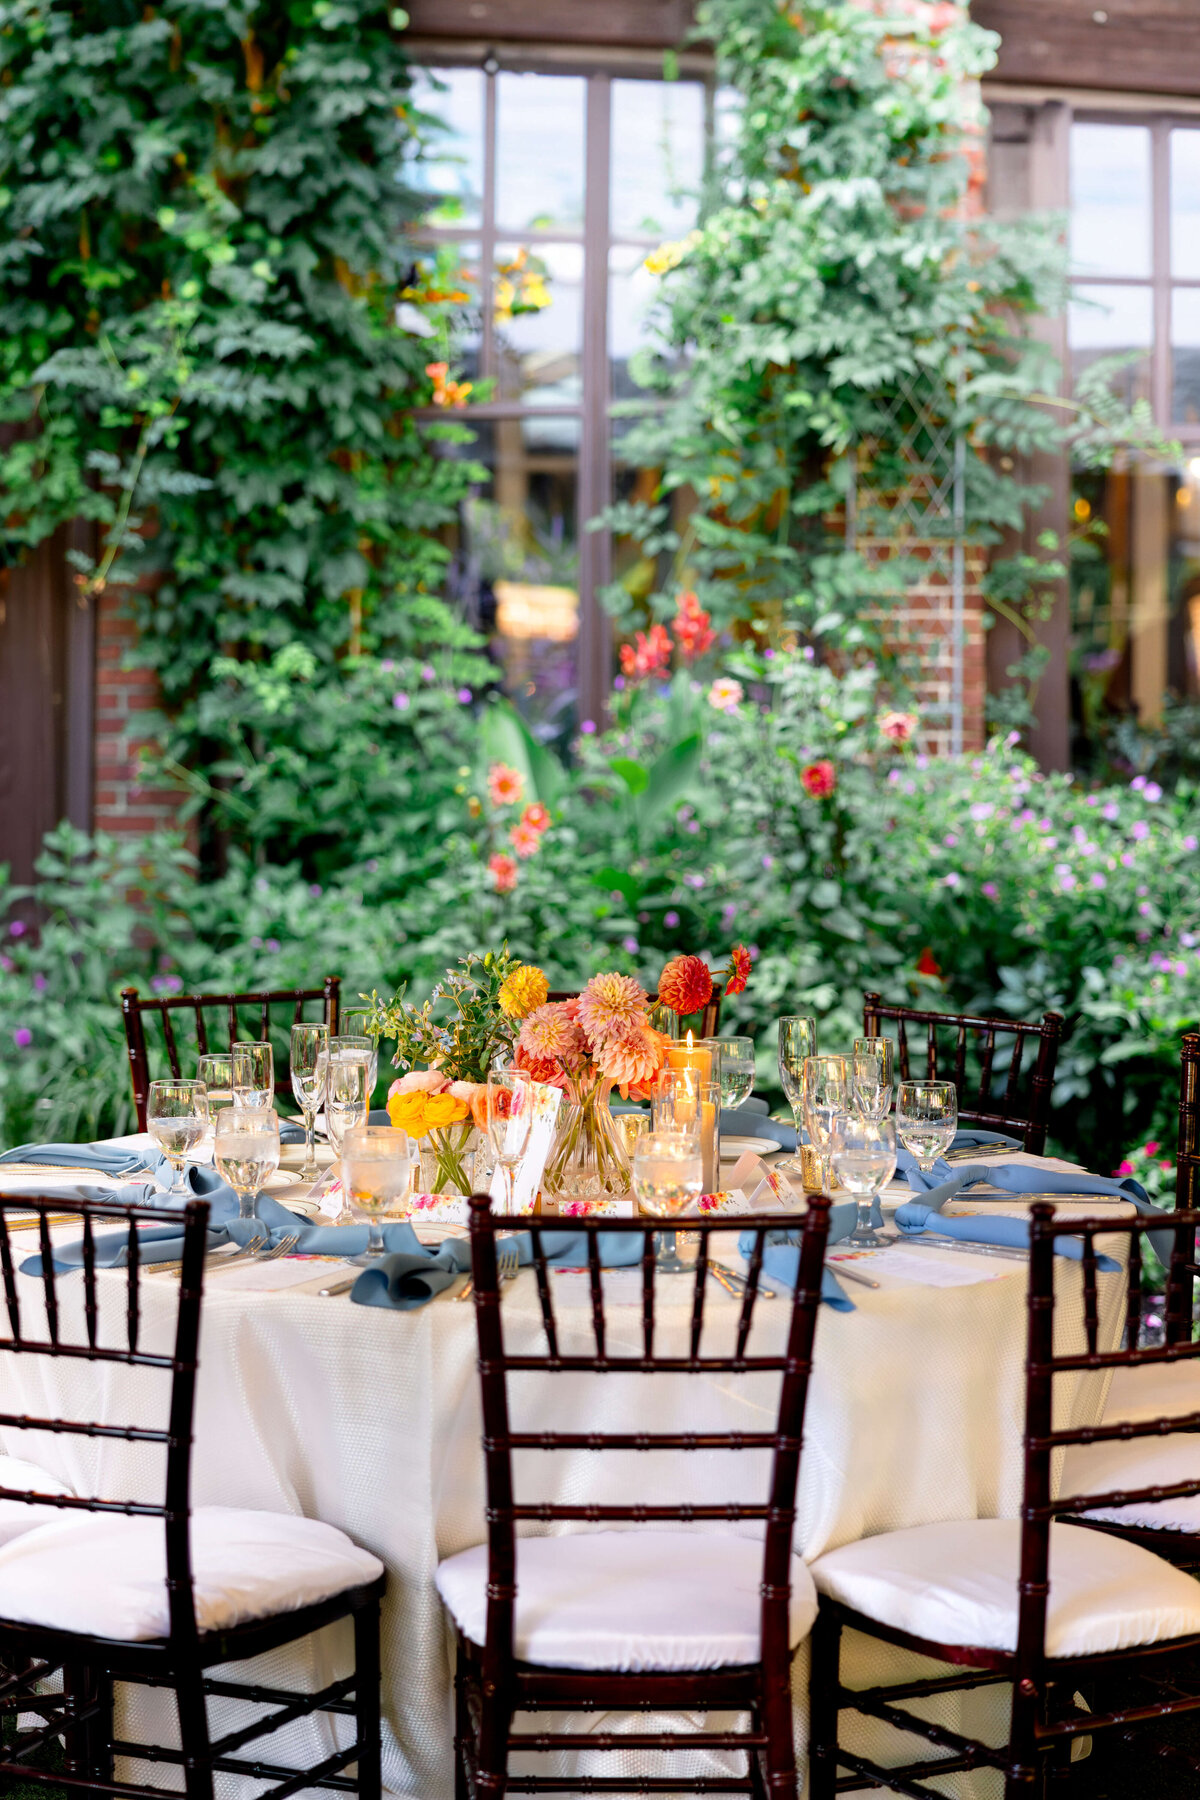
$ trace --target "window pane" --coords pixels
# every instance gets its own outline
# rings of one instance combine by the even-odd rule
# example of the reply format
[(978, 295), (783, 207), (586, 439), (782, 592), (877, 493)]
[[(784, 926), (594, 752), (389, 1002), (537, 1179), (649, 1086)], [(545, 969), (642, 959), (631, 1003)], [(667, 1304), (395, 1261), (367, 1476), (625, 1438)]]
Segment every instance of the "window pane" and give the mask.
[(1178, 423), (1200, 424), (1200, 289), (1177, 289), (1172, 296), (1172, 420)]
[(660, 290), (660, 280), (645, 268), (643, 247), (624, 246), (611, 249), (609, 260), (609, 352), (612, 396), (615, 400), (635, 397), (642, 392), (629, 367), (630, 359), (649, 338), (648, 321), (651, 308)]
[(453, 241), (434, 244), (415, 244), (412, 249), (413, 265), (409, 285), (411, 291), (402, 297), (396, 313), (398, 325), (418, 335), (427, 334), (430, 328), (419, 304), (422, 299), (447, 301), (464, 307), (454, 339), (456, 372), (474, 380), (479, 374), (481, 299), (479, 286), (480, 246), (476, 243)]
[(584, 147), (586, 84), (582, 77), (502, 72), (497, 77), (497, 220), (500, 228), (518, 232), (530, 228), (581, 228), (583, 223)]
[(610, 231), (614, 237), (680, 235), (696, 224), (704, 154), (704, 89), (699, 83), (617, 79), (612, 82)]
[(498, 397), (545, 403), (579, 403), (582, 392), (581, 370), (583, 249), (579, 244), (538, 244), (532, 248), (516, 245), (498, 246), (493, 286)]
[(1149, 348), (1152, 342), (1152, 301), (1150, 287), (1124, 287), (1082, 283), (1074, 287), (1068, 325), (1072, 381), (1077, 381), (1084, 370), (1099, 359), (1134, 350), (1146, 350), (1147, 354), (1119, 373), (1111, 384), (1125, 399), (1150, 396), (1150, 367)]
[(481, 70), (449, 69), (428, 70), (414, 69), (413, 99), (417, 109), (439, 121), (445, 129), (430, 129), (427, 153), (414, 163), (411, 174), (414, 187), (439, 197), (424, 215), (429, 224), (478, 226), (481, 219), (483, 180), (484, 78)]
[(1171, 133), (1171, 248), (1172, 272), (1177, 277), (1192, 279), (1200, 278), (1200, 129), (1178, 129)]
[(1149, 276), (1151, 267), (1150, 131), (1144, 126), (1078, 124), (1071, 128), (1071, 190), (1070, 251), (1075, 273)]

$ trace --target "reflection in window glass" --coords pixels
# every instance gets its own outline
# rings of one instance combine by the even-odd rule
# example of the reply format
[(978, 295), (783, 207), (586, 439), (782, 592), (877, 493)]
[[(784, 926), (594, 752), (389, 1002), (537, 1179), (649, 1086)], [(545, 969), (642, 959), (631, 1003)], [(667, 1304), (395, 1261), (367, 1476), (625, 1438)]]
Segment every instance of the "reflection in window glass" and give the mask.
[(649, 316), (661, 289), (661, 280), (645, 268), (645, 250), (638, 246), (617, 246), (610, 249), (608, 329), (612, 397), (619, 400), (635, 397), (642, 391), (630, 367), (630, 360), (649, 339)]
[(696, 224), (704, 158), (704, 90), (700, 83), (617, 79), (612, 82), (610, 227), (613, 237), (681, 235)]
[(1183, 288), (1175, 290), (1172, 297), (1172, 420), (1177, 423), (1200, 424), (1200, 289)]
[(490, 652), (508, 693), (542, 741), (565, 740), (573, 733), (577, 708), (577, 644), (579, 624), (578, 554), (576, 530), (579, 418), (529, 418), (476, 422), (474, 444), (449, 451), (484, 463), (490, 477), (464, 504), (454, 543), (453, 587), (467, 617), (488, 639)]
[(576, 244), (539, 244), (498, 246), (493, 287), (498, 398), (557, 404), (580, 402), (582, 390), (581, 368), (583, 248)]
[(417, 190), (437, 196), (432, 207), (424, 215), (427, 223), (440, 226), (477, 226), (481, 221), (483, 181), (484, 76), (481, 70), (452, 68), (439, 70), (413, 69), (413, 101), (419, 111), (440, 122), (442, 129), (430, 127), (426, 152), (414, 165), (411, 178)]
[(1171, 251), (1172, 273), (1177, 278), (1200, 279), (1200, 129), (1176, 129), (1171, 134)]
[(413, 245), (409, 291), (402, 295), (396, 316), (399, 326), (420, 335), (428, 331), (428, 319), (419, 309), (419, 301), (441, 301), (465, 308), (457, 317), (454, 338), (455, 360), (459, 374), (474, 381), (480, 371), (481, 311), (480, 274), (480, 245), (456, 240)]
[(530, 228), (581, 229), (583, 221), (584, 145), (586, 86), (582, 77), (502, 72), (497, 77), (497, 219), (501, 229), (519, 232)]
[(1151, 288), (1080, 283), (1074, 288), (1068, 318), (1072, 381), (1077, 381), (1085, 369), (1100, 359), (1142, 349), (1148, 353), (1122, 370), (1109, 383), (1125, 400), (1150, 396), (1149, 348), (1152, 342), (1153, 318)]
[(1151, 270), (1150, 132), (1146, 127), (1102, 124), (1078, 124), (1071, 127), (1070, 175), (1071, 181), (1070, 254), (1075, 273), (1146, 277)]

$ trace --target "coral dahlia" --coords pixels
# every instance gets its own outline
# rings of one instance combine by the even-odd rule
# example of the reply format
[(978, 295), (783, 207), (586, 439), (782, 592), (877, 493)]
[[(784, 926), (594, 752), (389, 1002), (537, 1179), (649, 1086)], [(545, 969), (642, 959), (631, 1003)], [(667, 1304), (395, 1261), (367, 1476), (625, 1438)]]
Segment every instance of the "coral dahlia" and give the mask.
[(729, 979), (724, 991), (726, 995), (744, 992), (750, 975), (752, 964), (750, 952), (744, 945), (735, 945), (731, 952)]
[(681, 1017), (700, 1011), (711, 999), (713, 988), (713, 976), (706, 963), (699, 956), (685, 955), (673, 959), (666, 964), (659, 979), (658, 1000)]
[(524, 1020), (518, 1040), (519, 1047), (529, 1056), (540, 1061), (551, 1062), (558, 1061), (566, 1065), (576, 1064), (586, 1052), (586, 1045), (582, 1031), (560, 1003), (545, 1003), (535, 1008)]
[(824, 759), (805, 766), (801, 771), (800, 776), (801, 783), (807, 793), (814, 798), (826, 798), (833, 794), (836, 784), (836, 775), (833, 763)]
[(500, 762), (490, 764), (487, 777), (489, 794), (494, 806), (504, 806), (518, 804), (524, 796), (524, 778), (520, 771)]
[(496, 891), (503, 893), (512, 891), (517, 885), (519, 874), (518, 865), (514, 858), (506, 854), (497, 852), (489, 857), (488, 866)]
[(601, 1074), (628, 1092), (631, 1085), (649, 1082), (661, 1069), (665, 1059), (667, 1038), (648, 1026), (623, 1033), (616, 1033), (607, 1038), (597, 1053), (597, 1064)]
[(613, 1034), (626, 1032), (632, 1027), (644, 1027), (648, 1020), (648, 994), (634, 978), (615, 972), (605, 972), (592, 977), (579, 996), (578, 1022), (594, 1047)]

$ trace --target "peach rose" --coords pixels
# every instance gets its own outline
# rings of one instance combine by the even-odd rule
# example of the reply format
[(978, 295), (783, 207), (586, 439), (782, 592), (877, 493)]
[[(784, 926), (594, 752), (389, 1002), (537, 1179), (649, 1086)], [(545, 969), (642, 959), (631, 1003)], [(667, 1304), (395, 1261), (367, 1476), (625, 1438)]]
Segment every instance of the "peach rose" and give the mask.
[(436, 1069), (413, 1070), (394, 1082), (389, 1089), (389, 1098), (396, 1094), (417, 1093), (437, 1094), (443, 1091), (449, 1085), (444, 1075)]

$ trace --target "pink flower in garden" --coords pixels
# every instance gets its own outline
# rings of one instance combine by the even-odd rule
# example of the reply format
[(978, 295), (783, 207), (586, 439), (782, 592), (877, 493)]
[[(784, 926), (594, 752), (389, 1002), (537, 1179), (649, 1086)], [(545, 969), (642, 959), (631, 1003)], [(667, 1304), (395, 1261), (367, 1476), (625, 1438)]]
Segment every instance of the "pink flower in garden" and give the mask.
[(1150, 1140), (1144, 1145), (1143, 1154), (1148, 1157), (1152, 1157), (1157, 1153), (1161, 1146), (1159, 1141), (1155, 1140)]
[(520, 771), (500, 762), (496, 762), (490, 765), (487, 778), (489, 794), (493, 804), (498, 807), (519, 804), (524, 794), (524, 778)]
[(1129, 1176), (1134, 1174), (1134, 1166), (1127, 1160), (1123, 1160), (1114, 1172), (1117, 1177)]
[(579, 1063), (585, 1053), (586, 1045), (583, 1032), (563, 1002), (548, 1002), (533, 1010), (523, 1022), (518, 1039), (519, 1048), (530, 1058), (539, 1063), (561, 1063), (567, 1066)]
[(836, 773), (832, 761), (824, 759), (805, 766), (800, 773), (801, 784), (809, 796), (818, 799), (832, 796), (836, 786)]
[(522, 821), (513, 827), (508, 835), (518, 857), (526, 859), (538, 853), (541, 846), (541, 834), (538, 830)]
[(594, 1045), (615, 1034), (624, 1033), (645, 1025), (647, 1020), (648, 996), (645, 989), (632, 977), (616, 972), (605, 972), (592, 977), (580, 994), (578, 1014), (579, 1024)]
[(26, 1027), (18, 1027), (12, 1031), (13, 1044), (19, 1048), (25, 1048), (31, 1046), (33, 1039), (32, 1031)]
[(717, 711), (732, 712), (739, 706), (744, 697), (744, 690), (741, 683), (734, 679), (726, 677), (714, 680), (708, 691), (708, 701)]
[(494, 886), (497, 892), (509, 892), (516, 888), (519, 876), (518, 865), (514, 859), (506, 854), (497, 852), (492, 854), (488, 860), (488, 867), (492, 877)]
[(911, 740), (917, 728), (919, 720), (917, 714), (895, 711), (890, 711), (880, 715), (877, 724), (882, 735), (897, 744), (906, 744)]
[(995, 883), (991, 882), (986, 882), (982, 884), (981, 891), (983, 895), (990, 899), (995, 899), (998, 895), (998, 889)]
[(545, 805), (540, 802), (532, 802), (524, 808), (521, 818), (521, 824), (540, 834), (548, 830), (551, 824), (551, 816)]

